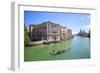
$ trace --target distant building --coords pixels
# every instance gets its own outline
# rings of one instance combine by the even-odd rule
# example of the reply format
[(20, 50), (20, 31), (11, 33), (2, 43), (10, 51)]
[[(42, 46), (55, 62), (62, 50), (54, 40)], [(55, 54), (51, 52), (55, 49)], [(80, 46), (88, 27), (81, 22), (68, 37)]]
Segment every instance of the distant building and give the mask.
[(72, 37), (72, 31), (71, 30), (66, 28), (67, 27), (63, 27), (58, 24), (48, 21), (46, 22), (42, 22), (44, 23), (33, 25), (35, 24), (29, 25), (29, 31), (31, 40), (35, 41), (40, 40), (54, 41), (54, 40), (58, 41), (59, 40), (63, 40), (69, 38), (71, 35)]
[(89, 37), (90, 39), (90, 29), (89, 32), (83, 31), (85, 30), (79, 30), (81, 31), (77, 34), (78, 36)]
[(73, 30), (69, 29), (67, 31), (67, 39), (71, 38), (72, 36), (72, 31)]

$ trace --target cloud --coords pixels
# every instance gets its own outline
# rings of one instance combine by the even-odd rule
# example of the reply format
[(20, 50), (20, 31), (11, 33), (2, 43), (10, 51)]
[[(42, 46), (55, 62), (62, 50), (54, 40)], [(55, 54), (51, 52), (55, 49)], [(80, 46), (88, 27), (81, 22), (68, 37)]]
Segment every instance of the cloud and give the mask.
[(85, 26), (82, 30), (85, 30), (87, 33), (90, 29), (90, 25)]
[(86, 17), (81, 17), (82, 22), (85, 18)]
[(90, 25), (88, 25), (83, 28), (85, 29), (90, 29)]
[(81, 17), (81, 19), (82, 21), (86, 19), (90, 19), (90, 18), (89, 14), (88, 16), (85, 16)]

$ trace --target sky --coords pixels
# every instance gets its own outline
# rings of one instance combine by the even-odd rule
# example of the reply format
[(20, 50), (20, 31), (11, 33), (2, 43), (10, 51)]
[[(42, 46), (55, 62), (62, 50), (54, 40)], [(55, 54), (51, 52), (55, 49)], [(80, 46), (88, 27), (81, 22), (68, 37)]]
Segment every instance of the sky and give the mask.
[(90, 28), (90, 17), (91, 19), (90, 14), (86, 13), (73, 13), (69, 12), (71, 13), (63, 12), (64, 13), (60, 12), (50, 12), (36, 11), (24, 11), (24, 22), (28, 29), (29, 27), (29, 25), (32, 24), (39, 24), (43, 22), (50, 21), (61, 25), (62, 26), (72, 29), (72, 33), (75, 34), (79, 32), (80, 30), (81, 29), (86, 30)]

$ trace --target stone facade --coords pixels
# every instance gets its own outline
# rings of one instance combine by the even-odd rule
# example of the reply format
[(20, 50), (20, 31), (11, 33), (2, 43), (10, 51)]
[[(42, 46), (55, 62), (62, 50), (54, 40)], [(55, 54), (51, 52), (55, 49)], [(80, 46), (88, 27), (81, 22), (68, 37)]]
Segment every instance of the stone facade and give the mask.
[(33, 24), (29, 26), (29, 31), (31, 40), (36, 41), (41, 40), (54, 41), (64, 40), (67, 39), (72, 36), (72, 32), (71, 29), (67, 29), (66, 27), (61, 26), (58, 24), (48, 21), (49, 22), (44, 22), (40, 24), (36, 24), (36, 25)]

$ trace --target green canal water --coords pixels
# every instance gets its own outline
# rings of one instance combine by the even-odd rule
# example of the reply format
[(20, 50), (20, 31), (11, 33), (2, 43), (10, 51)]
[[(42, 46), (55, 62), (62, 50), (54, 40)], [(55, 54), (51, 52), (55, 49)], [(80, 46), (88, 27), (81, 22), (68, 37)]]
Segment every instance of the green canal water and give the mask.
[[(75, 36), (75, 37), (69, 40), (64, 41), (61, 43), (52, 43), (48, 45), (47, 44), (35, 46), (27, 47), (24, 48), (24, 61), (39, 61), (54, 60), (63, 60), (78, 59), (89, 59), (90, 57), (90, 39), (86, 37)], [(49, 53), (52, 53), (55, 48), (55, 51), (63, 49), (64, 49), (68, 50), (66, 49), (70, 48), (70, 50), (61, 54), (56, 55), (54, 56)]]

